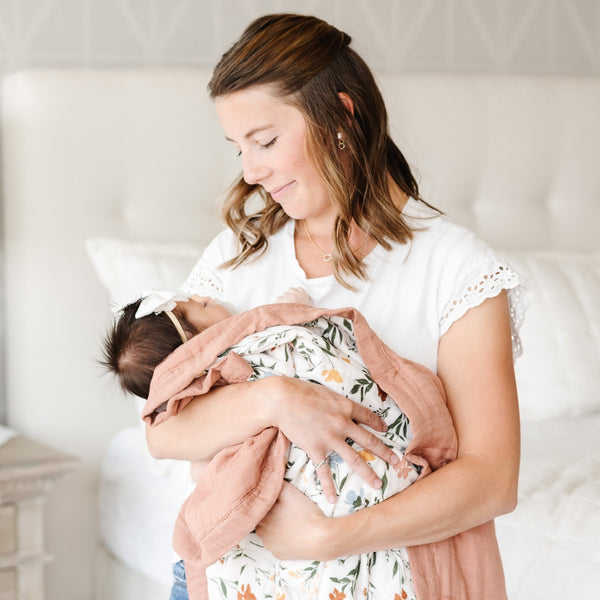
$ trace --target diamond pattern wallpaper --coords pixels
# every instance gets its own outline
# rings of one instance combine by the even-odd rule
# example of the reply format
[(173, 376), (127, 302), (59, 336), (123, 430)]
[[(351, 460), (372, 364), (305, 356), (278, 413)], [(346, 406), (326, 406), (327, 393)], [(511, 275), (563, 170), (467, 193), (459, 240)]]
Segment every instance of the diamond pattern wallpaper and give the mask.
[(600, 74), (600, 0), (0, 0), (0, 72), (4, 73), (29, 66), (186, 65), (211, 65), (251, 19), (267, 12), (290, 11), (314, 14), (332, 22), (352, 35), (359, 50), (374, 68), (391, 71), (414, 70), (507, 72), (553, 74)]
[[(265, 13), (289, 11), (314, 14), (335, 24), (353, 36), (355, 47), (375, 70), (395, 72), (423, 70), (450, 72), (531, 73), (543, 75), (600, 75), (600, 0), (0, 0), (0, 76), (27, 67), (181, 66), (210, 66), (253, 18)], [(0, 244), (0, 359), (3, 355), (2, 282), (2, 252)], [(0, 423), (3, 419), (2, 385), (0, 385)], [(0, 360), (0, 382), (4, 379)]]

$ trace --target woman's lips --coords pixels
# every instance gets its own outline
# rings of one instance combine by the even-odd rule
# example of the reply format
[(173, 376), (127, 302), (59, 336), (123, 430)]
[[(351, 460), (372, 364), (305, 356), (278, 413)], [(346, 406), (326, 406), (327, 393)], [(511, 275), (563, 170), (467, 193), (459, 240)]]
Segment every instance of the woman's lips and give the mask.
[(272, 198), (277, 202), (284, 196), (295, 183), (293, 180), (292, 182), (274, 189), (269, 192)]

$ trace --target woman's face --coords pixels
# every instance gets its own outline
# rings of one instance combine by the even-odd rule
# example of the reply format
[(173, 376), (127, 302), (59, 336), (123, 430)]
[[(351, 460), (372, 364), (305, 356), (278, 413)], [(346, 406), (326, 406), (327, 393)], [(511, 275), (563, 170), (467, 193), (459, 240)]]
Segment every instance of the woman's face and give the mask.
[(269, 86), (255, 86), (216, 98), (215, 102), (217, 113), (226, 137), (236, 148), (241, 158), (244, 178), (247, 183), (261, 185), (292, 219), (312, 219), (335, 213), (322, 179), (315, 166), (305, 154), (306, 123), (303, 114), (296, 108), (274, 95)]

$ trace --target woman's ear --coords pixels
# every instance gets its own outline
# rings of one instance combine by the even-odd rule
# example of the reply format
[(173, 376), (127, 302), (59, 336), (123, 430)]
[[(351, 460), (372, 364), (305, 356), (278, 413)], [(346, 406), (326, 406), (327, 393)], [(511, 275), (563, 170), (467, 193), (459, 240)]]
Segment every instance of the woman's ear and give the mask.
[(354, 116), (354, 103), (350, 96), (344, 92), (338, 92), (338, 96), (340, 99), (346, 110), (353, 116)]

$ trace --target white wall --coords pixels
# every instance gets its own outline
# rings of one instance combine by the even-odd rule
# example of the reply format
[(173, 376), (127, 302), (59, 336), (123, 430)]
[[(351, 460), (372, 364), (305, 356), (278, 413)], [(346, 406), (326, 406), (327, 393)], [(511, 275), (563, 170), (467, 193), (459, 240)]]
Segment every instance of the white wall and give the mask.
[[(585, 74), (600, 75), (600, 0), (196, 0), (0, 0), (0, 75), (31, 66), (83, 66), (91, 68), (110, 65), (132, 66), (211, 65), (251, 19), (267, 12), (287, 10), (312, 13), (331, 21), (352, 35), (357, 49), (375, 69), (390, 71), (428, 70), (437, 71), (472, 71), (578, 75)], [(78, 511), (77, 482), (93, 480), (93, 473), (88, 472), (77, 476), (70, 476), (55, 489), (48, 508), (52, 521), (48, 529), (48, 545), (57, 558), (48, 568), (48, 600), (90, 600), (92, 596), (92, 555), (69, 556), (68, 551), (69, 528), (63, 517)], [(10, 405), (19, 399), (0, 399), (0, 422), (7, 404), (6, 419), (10, 425)], [(85, 534), (93, 538), (95, 531), (91, 523)], [(0, 342), (3, 338), (3, 323), (0, 319)], [(3, 295), (0, 280), (0, 310)], [(0, 360), (0, 378), (4, 379)]]

